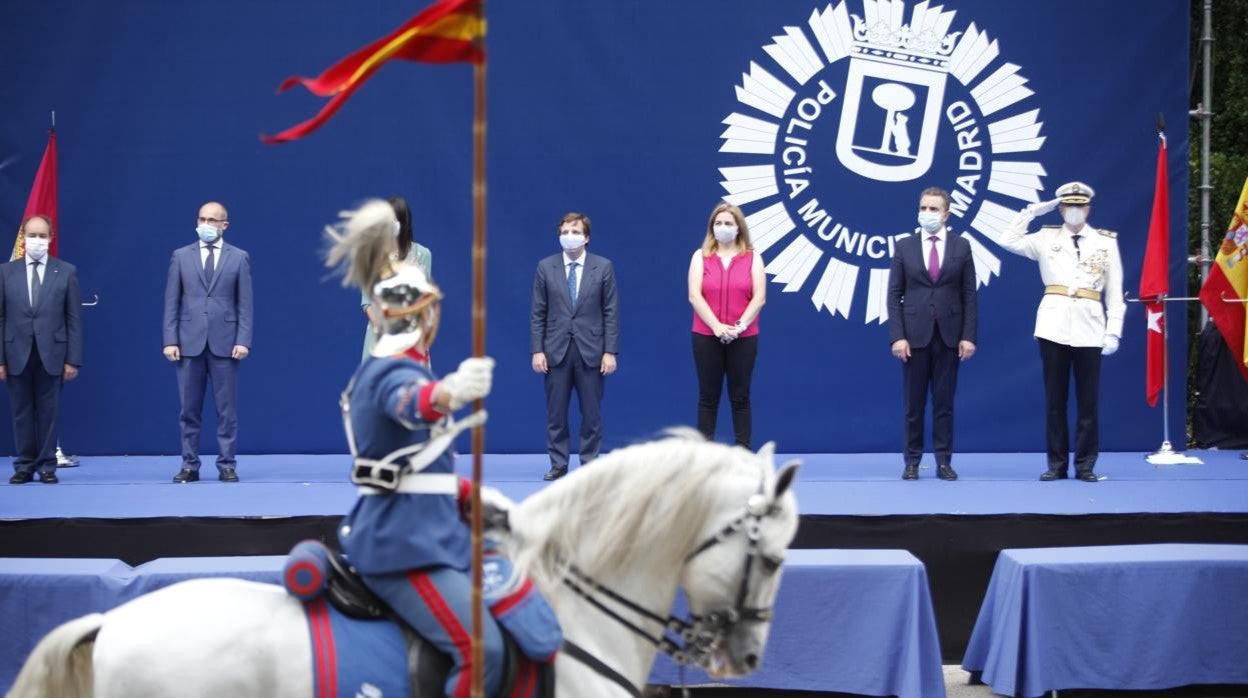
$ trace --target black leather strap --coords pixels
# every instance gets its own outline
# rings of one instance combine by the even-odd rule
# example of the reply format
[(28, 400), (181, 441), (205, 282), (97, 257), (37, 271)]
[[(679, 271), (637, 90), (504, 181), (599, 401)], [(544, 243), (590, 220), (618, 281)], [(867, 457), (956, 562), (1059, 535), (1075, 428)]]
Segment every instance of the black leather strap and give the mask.
[(636, 698), (642, 698), (642, 692), (625, 677), (576, 644), (565, 638), (561, 650), (566, 655), (579, 661), (605, 678), (609, 679), (618, 685), (630, 695)]

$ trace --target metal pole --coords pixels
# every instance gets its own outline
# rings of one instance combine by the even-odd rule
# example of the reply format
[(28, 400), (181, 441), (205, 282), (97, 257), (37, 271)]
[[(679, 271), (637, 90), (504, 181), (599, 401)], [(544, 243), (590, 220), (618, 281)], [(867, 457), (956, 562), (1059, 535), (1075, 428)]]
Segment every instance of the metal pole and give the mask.
[(1169, 455), (1175, 453), (1169, 440), (1170, 426), (1170, 413), (1168, 400), (1169, 370), (1168, 323), (1166, 306), (1163, 295), (1161, 304), (1162, 318), (1162, 330), (1163, 344), (1162, 349), (1163, 381), (1161, 399), (1163, 406), (1163, 440), (1161, 445), (1154, 455), (1162, 454)]
[[(1202, 288), (1207, 278), (1212, 258), (1210, 244), (1210, 202), (1212, 187), (1210, 173), (1210, 140), (1212, 109), (1212, 0), (1204, 0), (1201, 42), (1202, 78), (1202, 102), (1198, 109), (1198, 117), (1201, 122), (1201, 182), (1199, 187), (1201, 211), (1200, 227), (1201, 233), (1200, 262), (1200, 275)], [(1205, 327), (1209, 320), (1208, 311), (1201, 305), (1201, 328)]]

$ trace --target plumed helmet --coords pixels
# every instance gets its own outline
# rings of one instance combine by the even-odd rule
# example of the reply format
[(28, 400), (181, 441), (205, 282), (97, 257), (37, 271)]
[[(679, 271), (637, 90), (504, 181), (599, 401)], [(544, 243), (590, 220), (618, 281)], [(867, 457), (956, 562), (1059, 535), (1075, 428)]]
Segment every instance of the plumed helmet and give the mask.
[(394, 274), (377, 282), (371, 290), (373, 304), (369, 312), (379, 335), (371, 353), (374, 357), (384, 357), (414, 348), (426, 355), (435, 338), (440, 321), (440, 302), (442, 295), (437, 286), (428, 279), (421, 268), (414, 264), (399, 264)]

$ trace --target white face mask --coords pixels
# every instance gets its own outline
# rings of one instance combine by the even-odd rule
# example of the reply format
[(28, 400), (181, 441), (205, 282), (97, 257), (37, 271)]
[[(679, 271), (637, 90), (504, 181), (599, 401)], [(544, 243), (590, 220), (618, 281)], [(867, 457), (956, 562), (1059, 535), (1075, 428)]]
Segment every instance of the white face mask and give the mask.
[(930, 211), (923, 211), (918, 214), (917, 220), (922, 229), (926, 232), (933, 233), (937, 231), (941, 225), (941, 218), (940, 214)]
[(27, 237), (25, 241), (25, 246), (26, 252), (31, 258), (41, 261), (46, 257), (49, 245), (49, 239), (45, 238), (37, 238)]
[(569, 251), (579, 250), (586, 244), (586, 240), (583, 234), (575, 232), (564, 232), (559, 237), (560, 244), (563, 249)]
[(738, 235), (738, 227), (734, 224), (722, 224), (718, 223), (713, 226), (713, 232), (714, 236), (720, 245), (730, 245), (735, 241)]
[(1064, 222), (1071, 226), (1077, 227), (1083, 224), (1086, 220), (1086, 208), (1071, 206), (1066, 208), (1063, 213)]

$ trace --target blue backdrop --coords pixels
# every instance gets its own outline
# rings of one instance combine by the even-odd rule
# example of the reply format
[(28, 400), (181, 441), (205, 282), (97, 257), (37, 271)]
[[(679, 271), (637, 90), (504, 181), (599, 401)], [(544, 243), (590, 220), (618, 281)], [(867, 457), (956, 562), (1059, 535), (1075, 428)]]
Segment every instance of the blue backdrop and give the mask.
[[(615, 261), (623, 311), (620, 371), (607, 382), (604, 416), (608, 449), (694, 419), (696, 402), (684, 274), (713, 204), (728, 194), (746, 210), (771, 274), (754, 386), (755, 439), (775, 439), (786, 452), (900, 450), (901, 376), (877, 313), (890, 236), (913, 230), (919, 190), (933, 184), (959, 193), (951, 228), (975, 238), (981, 277), (979, 352), (961, 371), (955, 445), (961, 451), (1040, 451), (1043, 443), (1042, 385), (1032, 325), (1041, 287), (1035, 263), (1004, 251), (992, 240), (1010, 213), (1075, 178), (1098, 189), (1090, 223), (1118, 231), (1128, 291), (1137, 291), (1153, 191), (1157, 113), (1170, 124), (1171, 288), (1183, 289), (1187, 173), (1188, 3), (948, 1), (941, 8), (913, 2), (724, 0), (489, 2), (489, 169), (488, 352), (499, 360), (486, 447), (491, 452), (544, 451), (543, 381), (529, 369), (528, 316), (534, 265), (557, 250), (555, 223), (569, 209), (593, 218), (591, 249)], [(302, 142), (267, 148), (256, 139), (309, 117), (323, 102), (301, 91), (273, 95), (288, 74), (312, 75), (415, 14), (422, 2), (321, 0), (122, 0), (110, 3), (48, 0), (5, 4), (0, 14), (4, 67), (0, 88), (0, 232), (15, 234), (55, 108), (60, 152), (60, 252), (79, 267), (84, 294), (100, 294), (100, 306), (85, 310), (86, 366), (65, 391), (61, 441), (84, 455), (178, 452), (175, 371), (160, 355), (161, 298), (170, 252), (193, 240), (197, 207), (209, 198), (225, 202), (232, 216), (228, 239), (253, 255), (256, 303), (255, 347), (241, 369), (240, 453), (346, 451), (335, 400), (358, 359), (364, 323), (356, 296), (327, 279), (319, 258), (322, 226), (366, 197), (402, 194), (415, 207), (418, 239), (434, 253), (434, 275), (447, 293), (434, 369), (449, 370), (470, 350), (470, 241), (471, 67), (397, 63), (384, 67), (327, 126)], [(1131, 305), (1121, 351), (1104, 362), (1102, 392), (1102, 449), (1147, 450), (1160, 441), (1161, 414), (1144, 403), (1144, 316)], [(1172, 336), (1172, 440), (1182, 444), (1185, 337)], [(12, 452), (11, 431), (0, 429), (0, 453)]]

